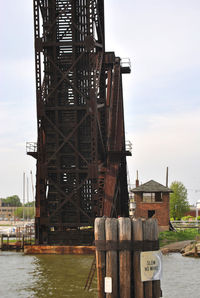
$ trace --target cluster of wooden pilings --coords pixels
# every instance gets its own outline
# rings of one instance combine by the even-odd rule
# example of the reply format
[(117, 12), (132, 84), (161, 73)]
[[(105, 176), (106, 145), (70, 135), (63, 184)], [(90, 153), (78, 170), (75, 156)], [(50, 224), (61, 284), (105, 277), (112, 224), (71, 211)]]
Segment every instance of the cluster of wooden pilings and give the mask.
[[(10, 235), (6, 234), (1, 234), (0, 237), (0, 249), (3, 250), (23, 250), (24, 245), (25, 241), (24, 242), (25, 238), (23, 234), (20, 239), (17, 239), (16, 234), (13, 234), (10, 238)], [(10, 240), (13, 240), (14, 237), (15, 241), (14, 242)]]
[(154, 280), (142, 281), (141, 272), (141, 253), (146, 251), (151, 252), (156, 251), (159, 253), (158, 231), (157, 222), (155, 219), (149, 219), (144, 221), (140, 219), (136, 220), (132, 220), (129, 218), (122, 218), (117, 219), (113, 218), (103, 218), (105, 217), (95, 219), (95, 234), (96, 256), (97, 277), (98, 283), (98, 298), (157, 298), (162, 297), (160, 286), (160, 280)]
[(34, 232), (32, 228), (28, 226), (28, 227), (23, 228), (19, 227), (17, 227), (15, 233), (9, 234), (1, 234), (0, 237), (0, 249), (3, 250), (24, 250), (24, 246), (27, 245), (31, 245), (35, 237), (35, 236)]

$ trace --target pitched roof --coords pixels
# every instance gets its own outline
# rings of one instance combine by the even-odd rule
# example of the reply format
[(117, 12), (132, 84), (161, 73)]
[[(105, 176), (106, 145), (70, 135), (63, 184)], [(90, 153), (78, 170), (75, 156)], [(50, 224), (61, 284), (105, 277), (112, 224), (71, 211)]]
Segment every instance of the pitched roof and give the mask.
[(144, 192), (148, 193), (155, 192), (169, 192), (167, 193), (174, 192), (171, 189), (153, 180), (151, 180), (131, 190), (131, 192), (135, 193), (140, 192)]

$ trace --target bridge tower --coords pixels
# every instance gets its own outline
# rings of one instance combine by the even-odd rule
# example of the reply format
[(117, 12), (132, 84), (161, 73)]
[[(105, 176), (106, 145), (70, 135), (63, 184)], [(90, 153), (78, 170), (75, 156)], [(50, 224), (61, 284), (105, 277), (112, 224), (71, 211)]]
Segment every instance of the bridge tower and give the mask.
[(129, 65), (122, 65), (121, 59), (115, 56), (114, 52), (105, 52), (104, 13), (104, 0), (34, 0), (35, 63), (36, 67), (37, 126), (38, 139), (36, 149), (26, 152), (37, 159), (36, 190), (36, 244), (66, 244), (70, 245), (91, 244), (93, 240), (93, 233), (92, 229), (95, 217), (104, 215), (114, 217), (128, 215), (128, 198), (126, 164), (126, 155), (130, 153), (126, 152), (125, 143), (122, 84), (122, 74), (131, 72)]

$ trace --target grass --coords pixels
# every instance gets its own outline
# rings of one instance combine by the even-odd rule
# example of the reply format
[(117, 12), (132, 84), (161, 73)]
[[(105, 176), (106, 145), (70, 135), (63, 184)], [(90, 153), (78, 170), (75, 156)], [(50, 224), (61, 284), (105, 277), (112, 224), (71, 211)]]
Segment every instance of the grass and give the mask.
[[(21, 239), (16, 241), (16, 239), (9, 239), (9, 243), (13, 243), (11, 244), (22, 241)], [(31, 239), (31, 244), (35, 244), (35, 239)], [(5, 245), (7, 243), (7, 239), (4, 239), (3, 242)], [(27, 240), (24, 242), (30, 244), (30, 240)]]
[(159, 238), (160, 246), (161, 247), (170, 243), (187, 240), (195, 240), (196, 236), (199, 235), (198, 230), (199, 229), (194, 229), (190, 228), (192, 229), (180, 230), (178, 228), (176, 232), (172, 231), (168, 231), (162, 232), (159, 234)]

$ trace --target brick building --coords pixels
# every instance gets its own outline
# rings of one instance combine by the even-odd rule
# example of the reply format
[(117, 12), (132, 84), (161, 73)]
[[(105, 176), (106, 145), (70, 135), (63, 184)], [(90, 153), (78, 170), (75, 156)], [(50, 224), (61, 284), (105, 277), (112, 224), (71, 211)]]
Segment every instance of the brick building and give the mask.
[(0, 220), (9, 220), (14, 219), (15, 214), (14, 216), (15, 210), (18, 208), (16, 207), (11, 207), (7, 204), (3, 203), (1, 199), (0, 200)]
[[(196, 207), (194, 206), (190, 206), (190, 210), (183, 215), (185, 216), (189, 216), (196, 217), (197, 211), (196, 212)], [(198, 212), (198, 217), (200, 214), (199, 213), (199, 209)]]
[(139, 218), (139, 217), (147, 219), (153, 217), (157, 219), (160, 230), (169, 230), (169, 222), (170, 218), (169, 213), (169, 194), (173, 191), (165, 186), (153, 180), (152, 180), (139, 186), (138, 180), (136, 180), (137, 187), (131, 190), (134, 194), (134, 200), (136, 204), (135, 214), (135, 218)]
[(196, 205), (190, 206), (190, 210), (183, 215), (185, 216), (189, 216), (196, 217), (200, 216), (200, 201), (199, 199), (196, 203)]

